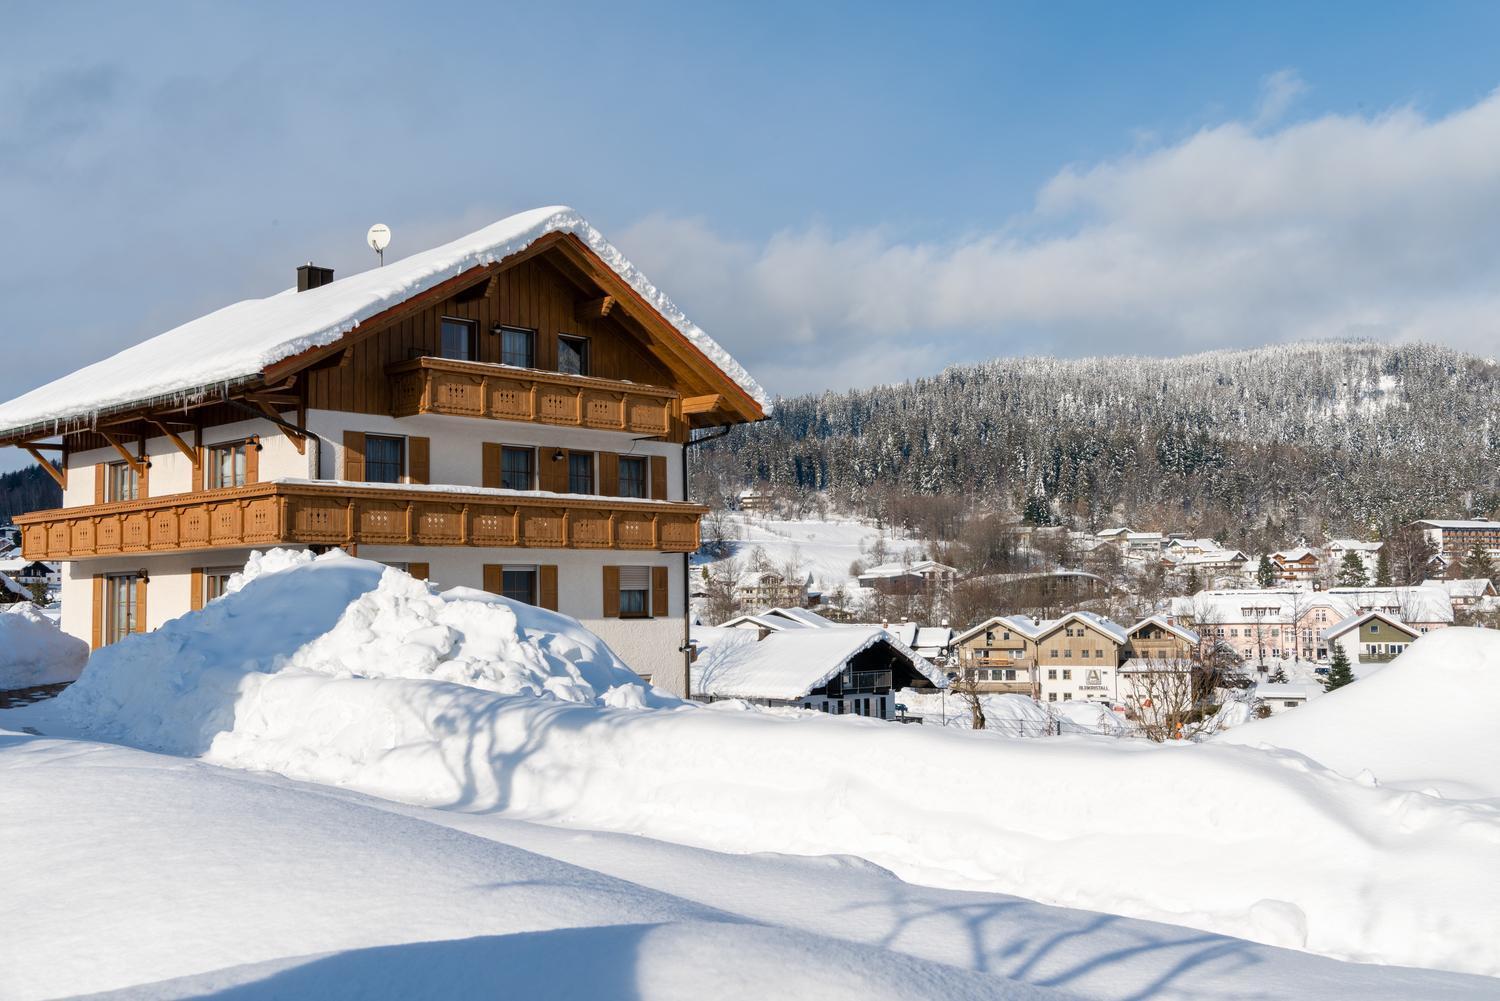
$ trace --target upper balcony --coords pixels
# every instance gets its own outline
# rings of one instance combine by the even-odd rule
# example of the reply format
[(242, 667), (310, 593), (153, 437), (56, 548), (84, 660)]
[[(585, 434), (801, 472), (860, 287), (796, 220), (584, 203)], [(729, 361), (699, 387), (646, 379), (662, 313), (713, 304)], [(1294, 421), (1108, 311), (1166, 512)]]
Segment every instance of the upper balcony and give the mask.
[(691, 503), (537, 494), (467, 488), (440, 488), (290, 480), (17, 515), (26, 559), (70, 560), (113, 555), (278, 545), (324, 545), (328, 546), (391, 545), (600, 549), (688, 553), (699, 546), (699, 519), (708, 509)]
[(390, 383), (391, 406), (393, 417), (433, 414), (510, 420), (666, 437), (681, 423), (682, 406), (679, 394), (670, 389), (628, 382), (517, 368), (498, 364), (423, 357), (390, 365), (386, 370)]

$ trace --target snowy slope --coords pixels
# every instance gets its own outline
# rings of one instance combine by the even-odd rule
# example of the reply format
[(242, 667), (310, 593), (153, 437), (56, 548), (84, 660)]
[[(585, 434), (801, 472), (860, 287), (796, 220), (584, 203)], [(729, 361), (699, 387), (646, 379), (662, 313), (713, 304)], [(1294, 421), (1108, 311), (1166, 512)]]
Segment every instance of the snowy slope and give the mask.
[(331, 344), (364, 321), (471, 268), (494, 263), (523, 250), (548, 233), (569, 233), (578, 237), (700, 351), (768, 413), (771, 405), (764, 391), (727, 352), (694, 323), (576, 211), (561, 205), (521, 212), (451, 242), (305, 292), (289, 290), (267, 298), (239, 302), (189, 322), (0, 405), (0, 431), (12, 431), (35, 424), (82, 418), (114, 405), (169, 398), (256, 375), (267, 366), (313, 348)]
[(483, 815), (423, 809), (117, 747), (0, 732), (0, 836), (9, 866), (0, 901), (10, 920), (0, 942), (0, 997), (25, 1000), (94, 990), (160, 998), (216, 994), (244, 998), (581, 998), (621, 1001), (714, 997), (923, 998), (1241, 999), (1250, 997), (1374, 1001), (1475, 1001), (1493, 996), (1495, 980), (1440, 972), (1349, 964), (1174, 927), (1040, 905), (1012, 897), (915, 887), (855, 858), (723, 855), (629, 836), (571, 832)]
[[(737, 538), (731, 555), (744, 562), (758, 546), (774, 566), (780, 568), (793, 559), (801, 564), (802, 572), (813, 574), (815, 587), (827, 593), (841, 585), (851, 590), (858, 587), (856, 579), (849, 574), (850, 565), (857, 560), (873, 564), (868, 554), (875, 543), (883, 538), (887, 551), (886, 560), (898, 560), (903, 552), (910, 551), (915, 555), (925, 550), (919, 541), (891, 537), (868, 521), (857, 519), (784, 519), (744, 513), (728, 515), (728, 522)], [(715, 561), (694, 555), (695, 567)]]
[(1307, 705), (1265, 720), (1252, 720), (1216, 738), (1220, 743), (1284, 748), (1297, 751), (1352, 777), (1368, 772), (1380, 784), (1410, 789), (1433, 789), (1448, 797), (1500, 799), (1500, 730), (1494, 723), (1494, 707), (1500, 703), (1500, 632), (1455, 626), (1424, 635), (1387, 666), (1364, 668), (1357, 682), (1309, 701)]

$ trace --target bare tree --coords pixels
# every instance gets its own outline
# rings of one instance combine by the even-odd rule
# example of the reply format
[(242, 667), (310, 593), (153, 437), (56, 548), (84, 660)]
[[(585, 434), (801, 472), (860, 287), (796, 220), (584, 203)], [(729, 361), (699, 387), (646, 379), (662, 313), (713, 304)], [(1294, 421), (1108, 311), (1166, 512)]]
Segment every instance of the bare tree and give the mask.
[(983, 697), (980, 691), (977, 669), (960, 667), (950, 684), (950, 690), (969, 711), (973, 730), (985, 730), (987, 724), (983, 703)]
[(1191, 660), (1174, 658), (1148, 658), (1137, 662), (1133, 669), (1120, 675), (1127, 709), (1142, 735), (1156, 742), (1194, 737), (1210, 726), (1211, 716), (1204, 710), (1215, 686), (1212, 678)]
[(740, 600), (744, 569), (739, 559), (731, 557), (706, 566), (704, 615), (711, 623), (719, 623), (735, 617), (741, 610)]
[(721, 559), (731, 555), (738, 535), (729, 512), (722, 508), (717, 507), (710, 510), (701, 522), (701, 552), (714, 559)]

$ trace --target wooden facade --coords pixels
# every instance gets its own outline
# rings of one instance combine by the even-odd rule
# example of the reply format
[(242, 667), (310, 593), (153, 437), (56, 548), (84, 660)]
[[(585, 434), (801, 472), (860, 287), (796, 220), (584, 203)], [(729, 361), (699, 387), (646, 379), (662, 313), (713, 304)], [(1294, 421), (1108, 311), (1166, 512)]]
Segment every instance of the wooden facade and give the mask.
[(459, 490), (430, 491), (388, 486), (274, 482), (224, 489), (30, 513), (16, 518), (28, 559), (67, 560), (132, 553), (169, 552), (272, 545), (398, 545), (602, 549), (689, 553), (699, 546), (699, 520), (706, 507), (680, 502), (631, 503), (619, 500), (506, 496)]

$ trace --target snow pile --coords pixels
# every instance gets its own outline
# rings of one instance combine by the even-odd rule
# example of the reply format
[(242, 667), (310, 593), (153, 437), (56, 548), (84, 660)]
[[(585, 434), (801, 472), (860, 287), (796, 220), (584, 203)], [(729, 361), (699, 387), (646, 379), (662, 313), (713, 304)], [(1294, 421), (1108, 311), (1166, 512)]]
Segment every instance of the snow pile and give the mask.
[(695, 324), (577, 212), (561, 205), (521, 212), (451, 242), (305, 292), (290, 290), (262, 299), (241, 301), (182, 325), (0, 405), (0, 429), (10, 431), (45, 422), (51, 424), (86, 417), (108, 407), (147, 400), (200, 394), (212, 386), (255, 376), (274, 363), (335, 342), (375, 315), (470, 269), (498, 262), (552, 233), (572, 234), (578, 238), (767, 414), (772, 409), (767, 394), (727, 352)]
[[(305, 552), (277, 550), (253, 554), (244, 571), (231, 578), (225, 595), (202, 609), (98, 651), (81, 679), (58, 699), (58, 708), (90, 732), (139, 746), (188, 754), (202, 754), (227, 733), (260, 720), (284, 691), (309, 696), (331, 679), (383, 684), (347, 703), (329, 703), (311, 724), (349, 726), (361, 742), (390, 731), (379, 724), (379, 717), (401, 712), (407, 696), (395, 683), (459, 685), (490, 692), (623, 707), (679, 705), (679, 701), (646, 685), (602, 641), (568, 617), (466, 587), (443, 592), (398, 570), (336, 552), (315, 557)], [(375, 714), (363, 721), (346, 715), (355, 711)]]
[[(980, 696), (988, 731), (1014, 737), (1038, 737), (1052, 735), (1056, 730), (1056, 721), (1046, 708), (1027, 695), (986, 693)], [(937, 725), (968, 729), (972, 728), (971, 712), (966, 702), (954, 692), (920, 691), (908, 688), (895, 693), (895, 702), (906, 706), (909, 715), (923, 717), (926, 725)]]
[(89, 657), (89, 645), (61, 631), (56, 622), (39, 610), (29, 600), (12, 604), (0, 617), (0, 691), (69, 682), (78, 677)]
[(1494, 707), (1500, 703), (1500, 631), (1453, 627), (1425, 634), (1388, 665), (1363, 673), (1357, 682), (1309, 701), (1306, 705), (1263, 720), (1253, 720), (1217, 738), (1222, 743), (1267, 746), (1297, 751), (1348, 776), (1369, 775), (1384, 785), (1420, 790), (1431, 789), (1451, 798), (1500, 798), (1500, 730), (1494, 723)]
[(1115, 713), (1104, 703), (1084, 701), (1063, 701), (1051, 707), (1061, 719), (1063, 732), (1080, 732), (1124, 737), (1132, 731), (1132, 725), (1120, 715)]

